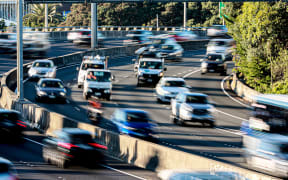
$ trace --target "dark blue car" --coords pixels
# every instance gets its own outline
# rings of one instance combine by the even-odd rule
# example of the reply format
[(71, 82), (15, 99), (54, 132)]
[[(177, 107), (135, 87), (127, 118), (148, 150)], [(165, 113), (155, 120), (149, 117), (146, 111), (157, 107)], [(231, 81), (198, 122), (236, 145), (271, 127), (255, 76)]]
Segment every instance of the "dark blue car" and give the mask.
[(125, 134), (138, 137), (145, 138), (153, 138), (155, 134), (154, 127), (155, 129), (156, 125), (150, 118), (149, 115), (146, 111), (135, 109), (117, 109), (113, 114), (111, 118), (112, 123), (116, 126), (119, 132)]

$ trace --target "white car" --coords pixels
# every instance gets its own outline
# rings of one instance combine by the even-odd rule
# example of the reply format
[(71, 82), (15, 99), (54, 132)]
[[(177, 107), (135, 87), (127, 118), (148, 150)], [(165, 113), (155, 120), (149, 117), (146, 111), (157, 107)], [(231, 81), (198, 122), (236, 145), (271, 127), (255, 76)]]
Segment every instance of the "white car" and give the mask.
[(170, 102), (171, 100), (172, 99), (176, 97), (178, 93), (183, 92), (189, 92), (189, 86), (187, 86), (184, 79), (183, 78), (171, 77), (162, 77), (158, 84), (156, 85), (155, 92), (157, 97), (157, 101), (160, 102)]
[(225, 25), (213, 25), (213, 26), (208, 28), (207, 31), (207, 36), (221, 36), (227, 34), (228, 30)]
[(86, 73), (87, 73), (87, 69), (105, 69), (106, 64), (104, 56), (99, 56), (100, 55), (96, 56), (84, 56), (83, 60), (79, 69), (77, 66), (77, 70), (79, 71), (78, 75), (78, 79), (77, 84), (78, 84), (78, 88), (81, 88), (83, 85)]
[(176, 98), (171, 100), (171, 106), (172, 112), (171, 117), (174, 123), (180, 125), (180, 126), (184, 125), (185, 122), (196, 122), (200, 123), (204, 126), (207, 123), (210, 127), (214, 127), (214, 115), (215, 109), (213, 105), (208, 101), (208, 96), (204, 94), (200, 93), (184, 92), (186, 93), (179, 93), (176, 97)]
[(109, 70), (99, 69), (88, 69), (86, 73), (84, 82), (83, 87), (84, 85), (83, 92), (83, 96), (86, 100), (91, 97), (94, 96), (94, 97), (105, 98), (106, 100), (110, 100), (112, 89), (112, 80), (114, 79)]
[[(91, 42), (91, 30), (87, 29), (78, 29), (72, 32), (69, 32), (67, 35), (67, 39), (68, 41), (72, 41), (75, 44), (90, 44)], [(103, 46), (103, 42), (105, 39), (105, 38), (102, 33), (101, 34), (98, 30), (97, 35), (97, 37), (99, 46)]]
[(3, 180), (18, 180), (17, 173), (12, 162), (4, 158), (0, 157), (0, 179)]
[(54, 66), (54, 65), (53, 61), (49, 60), (36, 60), (31, 64), (33, 65), (28, 65), (28, 68), (31, 68), (28, 70), (28, 74), (29, 78), (55, 78), (56, 76), (56, 68), (58, 67)]
[(232, 55), (233, 46), (235, 42), (233, 39), (213, 39), (209, 41), (206, 52), (207, 54), (211, 53), (224, 54), (226, 58), (227, 57)]

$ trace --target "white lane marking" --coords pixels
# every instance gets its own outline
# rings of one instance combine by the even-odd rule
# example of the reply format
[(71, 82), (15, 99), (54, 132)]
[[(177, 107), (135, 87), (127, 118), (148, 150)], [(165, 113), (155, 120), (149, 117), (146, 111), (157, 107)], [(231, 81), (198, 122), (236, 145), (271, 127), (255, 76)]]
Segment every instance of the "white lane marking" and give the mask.
[(182, 74), (183, 73), (178, 73), (178, 75)]
[[(145, 180), (146, 180), (146, 179), (132, 174), (122, 171), (106, 165), (100, 164), (100, 166), (104, 167), (111, 170), (124, 174), (138, 179)], [(42, 146), (46, 146), (43, 144), (28, 138), (23, 138), (29, 141), (37, 144)]]
[(101, 164), (99, 165), (108, 169), (113, 170), (120, 173), (125, 174), (129, 176), (133, 177), (137, 179), (146, 180), (146, 179), (132, 174), (119, 170), (106, 165)]
[(184, 75), (183, 78), (185, 78), (195, 73), (200, 71), (200, 69), (198, 69), (194, 71), (190, 70), (191, 71), (193, 71), (189, 73)]
[(78, 63), (74, 64), (68, 65), (64, 67), (58, 67), (57, 70), (59, 70), (72, 67), (80, 65), (80, 63)]
[(67, 99), (66, 98), (66, 103), (70, 104), (69, 103), (71, 102)]
[[(235, 130), (224, 128), (215, 128), (215, 129), (225, 132), (231, 133), (237, 135), (242, 136), (245, 134), (241, 132), (242, 131), (236, 132), (235, 131)], [(233, 133), (233, 131), (234, 131), (234, 132)]]
[(221, 88), (225, 95), (227, 96), (234, 101), (242, 105), (242, 106), (249, 107), (251, 106), (248, 105), (243, 103), (229, 95), (228, 91), (227, 93), (224, 87), (224, 82), (233, 74), (229, 74), (231, 75), (225, 77), (225, 78), (222, 79), (221, 84)]
[(23, 84), (27, 82), (29, 79), (28, 77), (27, 79), (23, 80)]
[(28, 138), (24, 137), (24, 139), (39, 145), (44, 146), (46, 145), (43, 144)]
[(236, 116), (233, 115), (220, 110), (216, 109), (216, 111), (231, 117), (244, 121), (249, 121), (249, 120)]

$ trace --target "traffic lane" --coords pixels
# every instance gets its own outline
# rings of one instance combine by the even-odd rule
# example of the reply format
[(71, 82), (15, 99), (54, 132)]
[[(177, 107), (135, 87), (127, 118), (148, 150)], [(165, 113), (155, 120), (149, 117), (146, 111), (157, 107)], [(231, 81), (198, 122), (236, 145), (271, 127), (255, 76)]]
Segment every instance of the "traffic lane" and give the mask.
[[(143, 109), (151, 113), (152, 117), (159, 125), (159, 136), (160, 140), (164, 145), (168, 145), (174, 148), (179, 148), (184, 151), (203, 154), (235, 162), (243, 162), (243, 158), (241, 156), (242, 151), (239, 147), (241, 146), (241, 137), (233, 134), (226, 134), (218, 130), (207, 128), (203, 128), (198, 125), (184, 127), (180, 127), (173, 125), (169, 118), (171, 111), (169, 105), (156, 103), (156, 98), (154, 94), (154, 87), (136, 87), (136, 79), (133, 70), (133, 65), (126, 65), (115, 68), (109, 68), (115, 73), (117, 80), (113, 87), (112, 98), (112, 102), (103, 102), (105, 110), (104, 111), (105, 119), (109, 119), (111, 114), (113, 113), (116, 108), (134, 108)], [(191, 65), (198, 64), (192, 61), (190, 65), (185, 61), (178, 64), (182, 65), (177, 67), (177, 63), (173, 63), (168, 67), (167, 76), (183, 76), (186, 72), (187, 74), (200, 69), (197, 67), (191, 68)], [(79, 91), (75, 82), (71, 87), (72, 95), (70, 100), (75, 103), (75, 107), (81, 107), (81, 109), (87, 108), (81, 102), (85, 101), (82, 96), (82, 90)], [(114, 128), (109, 121), (103, 121), (98, 125), (110, 130)]]
[(25, 131), (26, 137), (25, 135), (26, 140), (22, 143), (17, 143), (3, 144), (3, 142), (0, 143), (0, 156), (8, 159), (13, 162), (19, 175), (20, 179), (39, 179), (43, 180), (58, 179), (63, 179), (76, 180), (81, 179), (85, 180), (100, 179), (98, 180), (107, 179), (142, 179), (157, 179), (156, 173), (135, 167), (111, 158), (107, 157), (105, 159), (105, 164), (95, 169), (91, 169), (79, 166), (72, 166), (67, 169), (60, 169), (53, 165), (50, 165), (44, 162), (42, 156), (42, 148), (41, 143), (44, 136), (34, 131)]

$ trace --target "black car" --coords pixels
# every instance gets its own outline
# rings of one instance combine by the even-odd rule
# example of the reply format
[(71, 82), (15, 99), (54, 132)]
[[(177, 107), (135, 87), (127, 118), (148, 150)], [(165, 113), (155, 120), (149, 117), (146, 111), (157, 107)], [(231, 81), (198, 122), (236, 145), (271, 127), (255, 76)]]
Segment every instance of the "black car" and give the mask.
[(47, 162), (56, 165), (61, 168), (66, 168), (73, 164), (79, 164), (91, 166), (94, 166), (103, 161), (103, 153), (99, 150), (106, 150), (107, 147), (98, 143), (93, 140), (91, 135), (88, 131), (77, 128), (64, 128), (60, 130), (54, 131), (53, 137), (44, 138), (43, 142), (45, 146), (43, 146), (43, 159)]
[(37, 101), (41, 101), (48, 100), (57, 101), (65, 103), (66, 101), (66, 90), (64, 86), (62, 81), (59, 79), (45, 78), (41, 78), (38, 82), (36, 86), (36, 96), (35, 100)]
[(225, 60), (226, 62), (224, 54), (207, 54), (202, 60), (201, 58), (202, 63), (201, 64), (201, 74), (204, 74), (210, 72), (217, 72), (221, 74), (222, 75), (226, 75), (227, 73), (227, 63), (226, 65)]
[(17, 138), (22, 136), (22, 133), (25, 128), (27, 128), (27, 123), (23, 118), (20, 112), (14, 110), (0, 109), (0, 133), (3, 134), (7, 134), (4, 138), (8, 137), (8, 139), (17, 137)]

